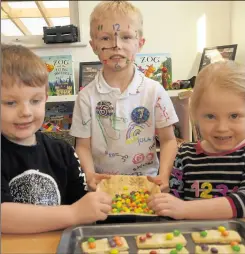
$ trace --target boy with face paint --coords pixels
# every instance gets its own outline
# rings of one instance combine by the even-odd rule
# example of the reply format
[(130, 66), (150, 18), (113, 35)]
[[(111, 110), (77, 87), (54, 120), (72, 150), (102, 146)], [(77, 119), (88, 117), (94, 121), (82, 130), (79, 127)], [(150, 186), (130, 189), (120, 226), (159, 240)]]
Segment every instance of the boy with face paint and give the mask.
[[(105, 1), (98, 4), (92, 12), (90, 22), (91, 47), (104, 66), (91, 83), (79, 92), (74, 108), (71, 135), (76, 136), (76, 150), (84, 170), (89, 187), (94, 191), (98, 182), (112, 174), (127, 175), (145, 175), (159, 184), (162, 189), (167, 189), (170, 175), (177, 149), (177, 144), (172, 125), (178, 121), (172, 102), (164, 88), (157, 82), (147, 78), (135, 68), (134, 62), (136, 53), (140, 51), (145, 42), (142, 29), (143, 21), (140, 11), (130, 3), (126, 1)], [(156, 128), (160, 139), (161, 147), (160, 164), (156, 153), (155, 140), (155, 134)]]

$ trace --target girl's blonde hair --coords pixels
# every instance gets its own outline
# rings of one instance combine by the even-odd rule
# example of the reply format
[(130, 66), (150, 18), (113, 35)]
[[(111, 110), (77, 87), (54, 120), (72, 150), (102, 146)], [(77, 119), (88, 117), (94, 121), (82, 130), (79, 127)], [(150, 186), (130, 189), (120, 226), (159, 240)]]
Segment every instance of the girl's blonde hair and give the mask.
[(195, 122), (196, 112), (199, 106), (199, 103), (203, 95), (206, 90), (213, 87), (217, 87), (222, 89), (229, 90), (234, 93), (237, 93), (245, 98), (245, 66), (239, 64), (233, 61), (229, 60), (225, 60), (210, 64), (201, 70), (197, 76), (194, 87), (193, 92), (191, 96), (190, 103), (190, 111), (192, 120)]
[(90, 16), (90, 34), (91, 38), (93, 38), (93, 34), (94, 24), (95, 23), (101, 20), (106, 17), (110, 17), (111, 14), (130, 16), (130, 17), (135, 16), (135, 17), (138, 22), (139, 28), (138, 33), (139, 31), (139, 36), (142, 37), (143, 35), (143, 17), (139, 9), (129, 2), (127, 1), (102, 1), (96, 6)]
[(47, 68), (44, 62), (36, 55), (32, 51), (25, 47), (20, 45), (11, 45), (1, 44), (1, 73), (2, 71), (1, 80), (1, 86), (6, 87), (10, 87), (16, 85), (20, 85), (20, 84), (32, 87), (40, 87), (44, 86), (48, 87), (48, 73)]

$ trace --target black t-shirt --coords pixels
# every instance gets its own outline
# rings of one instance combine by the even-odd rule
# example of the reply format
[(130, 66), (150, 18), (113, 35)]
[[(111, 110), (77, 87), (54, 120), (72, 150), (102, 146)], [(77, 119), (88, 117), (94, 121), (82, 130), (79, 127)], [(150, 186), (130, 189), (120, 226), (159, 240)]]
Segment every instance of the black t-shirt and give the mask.
[(37, 145), (33, 146), (25, 146), (12, 143), (1, 134), (1, 203), (6, 202), (11, 202), (26, 203), (40, 205), (57, 205), (72, 204), (86, 194), (87, 186), (84, 178), (84, 174), (81, 170), (78, 158), (73, 148), (63, 140), (51, 138), (41, 132), (37, 132), (36, 135), (37, 141)]

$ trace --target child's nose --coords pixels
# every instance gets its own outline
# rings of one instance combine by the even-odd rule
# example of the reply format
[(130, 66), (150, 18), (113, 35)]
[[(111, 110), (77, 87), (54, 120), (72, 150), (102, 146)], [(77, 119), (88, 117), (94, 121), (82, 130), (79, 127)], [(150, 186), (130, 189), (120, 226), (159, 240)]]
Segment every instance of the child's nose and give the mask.
[(31, 115), (32, 113), (29, 105), (24, 104), (22, 105), (21, 106), (19, 111), (19, 115), (22, 117), (26, 117)]
[(221, 121), (218, 121), (217, 126), (218, 131), (222, 131), (223, 132), (228, 130), (229, 129), (228, 124), (228, 122), (223, 120), (219, 120)]

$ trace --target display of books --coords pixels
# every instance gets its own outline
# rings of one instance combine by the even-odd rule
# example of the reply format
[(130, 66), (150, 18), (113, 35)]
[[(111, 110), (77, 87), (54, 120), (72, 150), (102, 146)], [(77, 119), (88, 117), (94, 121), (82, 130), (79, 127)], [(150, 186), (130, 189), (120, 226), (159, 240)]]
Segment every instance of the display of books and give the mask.
[(165, 89), (168, 90), (172, 89), (172, 60), (170, 54), (166, 53), (158, 53), (154, 54), (151, 53), (147, 54), (137, 54), (135, 60), (135, 64), (140, 71), (147, 77), (157, 81), (164, 86)]
[(70, 55), (57, 55), (55, 56), (41, 56), (47, 67), (47, 69), (49, 73), (48, 80), (49, 84), (48, 95), (51, 96), (69, 95), (73, 95), (75, 93), (74, 74), (72, 56)]

